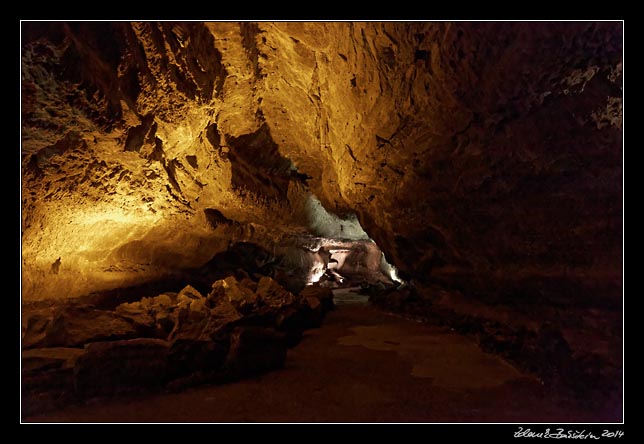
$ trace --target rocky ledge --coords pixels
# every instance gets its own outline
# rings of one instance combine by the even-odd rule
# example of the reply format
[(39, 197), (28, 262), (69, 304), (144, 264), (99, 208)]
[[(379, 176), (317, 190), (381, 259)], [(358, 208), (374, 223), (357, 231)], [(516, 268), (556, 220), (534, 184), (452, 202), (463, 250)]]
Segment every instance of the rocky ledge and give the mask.
[(166, 293), (117, 306), (114, 310), (103, 310), (91, 305), (71, 305), (23, 310), (22, 337), (22, 379), (23, 415), (30, 415), (100, 396), (165, 389), (170, 390), (205, 382), (218, 383), (259, 374), (283, 367), (286, 358), (287, 348), (296, 345), (305, 329), (319, 326), (326, 312), (333, 308), (333, 295), (329, 289), (311, 285), (295, 296), (267, 276), (256, 281), (246, 278), (239, 281), (233, 276), (213, 283), (211, 292), (205, 297), (189, 284), (178, 293)]

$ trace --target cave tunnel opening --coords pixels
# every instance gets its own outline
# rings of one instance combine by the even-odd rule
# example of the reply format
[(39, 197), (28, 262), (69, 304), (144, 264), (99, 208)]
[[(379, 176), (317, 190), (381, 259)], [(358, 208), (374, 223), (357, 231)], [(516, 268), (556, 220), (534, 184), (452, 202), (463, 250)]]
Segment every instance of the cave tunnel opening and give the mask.
[[(235, 416), (226, 403), (182, 410), (227, 416), (223, 419), (382, 420), (572, 422), (590, 418), (609, 423), (623, 418), (623, 24), (616, 22), (214, 22), (25, 22), (21, 24), (21, 217), (20, 280), (23, 417), (102, 397), (144, 389), (173, 390), (195, 384), (228, 382), (278, 369), (284, 373), (256, 381), (272, 404), (241, 394), (256, 414)], [(177, 418), (173, 402), (155, 403), (151, 417)], [(286, 406), (298, 406), (298, 410), (271, 416)]]
[[(189, 271), (192, 285), (207, 293), (213, 281), (231, 275), (241, 278), (247, 277), (256, 280), (263, 276), (269, 276), (289, 291), (298, 294), (306, 287), (313, 286), (331, 289), (336, 296), (363, 293), (365, 302), (370, 291), (387, 291), (405, 287), (407, 283), (399, 276), (398, 269), (387, 261), (384, 253), (370, 236), (364, 231), (355, 213), (347, 212), (341, 217), (327, 210), (312, 192), (307, 192), (302, 215), (297, 216), (304, 220), (304, 230), (289, 234), (267, 245), (260, 245), (250, 240), (241, 240), (230, 244), (225, 251), (218, 252), (201, 267)], [(205, 213), (208, 222), (214, 226), (230, 226), (235, 224), (216, 210), (208, 209)]]
[(309, 232), (295, 237), (291, 243), (278, 249), (281, 259), (281, 272), (286, 273), (286, 287), (297, 292), (305, 286), (316, 284), (332, 289), (376, 286), (382, 288), (391, 288), (404, 285), (403, 280), (399, 278), (397, 268), (388, 262), (384, 254), (373, 239), (364, 231), (355, 213), (348, 212), (342, 217), (327, 211), (314, 194), (309, 194), (305, 208)]

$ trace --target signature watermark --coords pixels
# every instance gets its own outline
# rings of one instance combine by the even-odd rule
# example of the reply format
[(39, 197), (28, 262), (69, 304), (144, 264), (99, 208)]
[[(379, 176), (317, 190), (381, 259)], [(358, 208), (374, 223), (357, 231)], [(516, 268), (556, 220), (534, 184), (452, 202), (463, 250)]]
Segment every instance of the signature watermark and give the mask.
[(547, 428), (543, 431), (534, 431), (529, 428), (518, 427), (518, 431), (514, 433), (514, 438), (531, 438), (554, 439), (573, 439), (580, 440), (591, 439), (596, 440), (604, 438), (622, 438), (624, 434), (623, 430), (611, 430), (605, 429), (600, 432), (594, 432), (583, 430), (576, 430), (560, 428), (553, 429)]

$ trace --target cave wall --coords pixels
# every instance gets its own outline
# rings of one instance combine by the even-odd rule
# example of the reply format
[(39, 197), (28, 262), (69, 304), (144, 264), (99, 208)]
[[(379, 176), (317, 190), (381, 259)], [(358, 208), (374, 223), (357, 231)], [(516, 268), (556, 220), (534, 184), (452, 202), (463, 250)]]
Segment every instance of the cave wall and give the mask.
[[(270, 249), (286, 235), (307, 230), (307, 189), (313, 192), (326, 208), (339, 214), (356, 211), (361, 225), (404, 275), (420, 283), (438, 282), (483, 295), (545, 278), (592, 286), (599, 297), (615, 298), (621, 284), (621, 195), (622, 171), (621, 82), (622, 27), (620, 23), (502, 23), (388, 22), (346, 23), (23, 23), (22, 82), (23, 152), (23, 297), (69, 296), (204, 263), (234, 241), (249, 240)], [(55, 274), (52, 265), (58, 257), (62, 260)]]

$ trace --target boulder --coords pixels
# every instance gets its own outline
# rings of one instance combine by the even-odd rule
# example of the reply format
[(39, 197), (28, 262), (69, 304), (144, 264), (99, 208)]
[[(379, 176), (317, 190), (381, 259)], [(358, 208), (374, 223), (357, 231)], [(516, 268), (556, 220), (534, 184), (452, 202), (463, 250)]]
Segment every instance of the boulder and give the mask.
[(72, 348), (54, 347), (56, 348), (41, 348), (26, 350), (22, 351), (22, 374), (28, 374), (42, 372), (59, 369), (73, 368), (78, 357), (84, 353), (84, 349)]
[(200, 339), (205, 340), (219, 341), (223, 340), (227, 341), (235, 326), (247, 319), (234, 307), (232, 303), (226, 300), (222, 300), (213, 308), (209, 311), (209, 318), (207, 323), (201, 332)]
[(178, 339), (172, 343), (168, 352), (167, 362), (168, 364), (168, 375), (170, 379), (185, 376), (197, 372), (211, 372), (221, 368), (226, 358), (229, 348), (229, 344), (227, 340), (224, 342), (206, 340)]
[(155, 326), (155, 318), (141, 302), (134, 302), (132, 303), (124, 303), (119, 305), (115, 308), (115, 312), (125, 318), (136, 324), (152, 330)]
[(193, 287), (187, 286), (178, 295), (170, 294), (162, 294), (158, 296), (150, 298), (144, 297), (141, 301), (130, 303), (125, 303), (116, 307), (116, 312), (138, 324), (144, 326), (151, 331), (145, 336), (160, 338), (167, 338), (174, 328), (175, 324), (175, 312), (179, 308), (184, 308), (190, 305), (193, 301), (206, 300)]
[(170, 388), (210, 381), (221, 381), (259, 374), (282, 367), (285, 363), (287, 347), (297, 345), (305, 328), (319, 326), (325, 313), (324, 302), (332, 304), (332, 292), (314, 287), (304, 292), (304, 296), (295, 296), (269, 277), (261, 277), (257, 283), (245, 278), (240, 282), (233, 276), (216, 282), (207, 298), (188, 285), (177, 295), (164, 294), (132, 303), (121, 304), (113, 311), (98, 310), (92, 306), (72, 306), (26, 311), (23, 317), (23, 387), (30, 403), (29, 411), (43, 411), (54, 406), (89, 397), (161, 387)]
[(209, 304), (211, 307), (215, 306), (220, 302), (224, 300), (230, 302), (240, 313), (245, 314), (250, 313), (256, 305), (256, 296), (252, 289), (240, 284), (234, 276), (230, 276), (225, 279), (216, 281), (212, 286), (212, 290), (208, 297)]
[(275, 311), (293, 305), (296, 301), (295, 296), (284, 288), (271, 278), (267, 276), (262, 276), (257, 285), (256, 296), (263, 306), (268, 307)]
[(23, 349), (50, 347), (79, 347), (91, 342), (133, 338), (145, 334), (141, 326), (119, 314), (115, 312), (95, 309), (92, 305), (60, 307), (49, 311), (40, 311), (36, 313), (23, 315), (23, 334), (22, 341)]
[(322, 287), (319, 283), (315, 283), (307, 286), (299, 292), (299, 296), (303, 298), (312, 297), (317, 298), (320, 302), (322, 306), (322, 311), (325, 313), (334, 309), (333, 294), (332, 290), (330, 288)]
[(31, 415), (59, 408), (74, 401), (75, 397), (73, 379), (73, 369), (78, 358), (84, 353), (84, 349), (74, 348), (41, 348), (22, 351), (22, 376), (21, 380), (22, 408), (23, 415)]
[(185, 301), (191, 302), (193, 300), (197, 300), (204, 299), (204, 296), (197, 290), (193, 286), (187, 285), (178, 293), (177, 298), (177, 303), (179, 304)]
[(50, 369), (45, 371), (35, 371), (32, 373), (23, 373), (22, 377), (21, 394), (21, 408), (23, 416), (29, 416), (61, 408), (78, 400), (74, 390), (74, 380), (73, 369), (63, 364), (63, 367)]
[(175, 319), (174, 312), (160, 312), (155, 314), (154, 321), (155, 333), (154, 337), (164, 339), (168, 337), (173, 330), (175, 325)]
[(302, 298), (302, 306), (303, 316), (305, 320), (304, 328), (315, 328), (320, 326), (325, 315), (325, 311), (322, 303), (317, 297), (313, 296), (306, 296)]
[(185, 339), (198, 339), (205, 326), (208, 324), (209, 316), (209, 312), (204, 305), (196, 304), (192, 306), (178, 308), (174, 313), (173, 318), (173, 328), (168, 336), (168, 340)]
[(167, 359), (170, 347), (170, 343), (164, 340), (148, 338), (92, 343), (85, 346), (85, 353), (78, 358), (74, 370), (74, 383), (77, 393), (83, 397), (113, 393), (119, 391), (160, 386), (166, 381), (168, 368)]
[(231, 336), (230, 349), (226, 359), (225, 368), (229, 375), (234, 378), (260, 374), (275, 369), (282, 368), (286, 359), (287, 347), (285, 334), (269, 328), (243, 326), (235, 328)]
[(240, 285), (246, 288), (251, 290), (252, 292), (256, 292), (257, 288), (257, 282), (247, 277), (245, 277), (240, 281)]
[(157, 313), (163, 311), (168, 311), (173, 309), (176, 305), (176, 297), (172, 298), (170, 294), (161, 294), (155, 297), (147, 298), (146, 297), (142, 298), (141, 302), (150, 312)]

